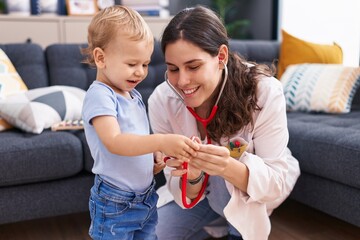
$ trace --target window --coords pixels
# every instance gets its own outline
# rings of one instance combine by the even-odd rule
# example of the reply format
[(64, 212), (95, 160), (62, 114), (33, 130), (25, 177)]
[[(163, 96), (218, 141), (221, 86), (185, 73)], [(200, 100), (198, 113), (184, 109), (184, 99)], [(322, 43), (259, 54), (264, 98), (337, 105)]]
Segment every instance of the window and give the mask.
[(347, 66), (359, 66), (360, 60), (360, 0), (279, 0), (279, 27), (278, 32), (279, 38), (281, 41), (280, 29), (283, 29), (290, 34), (307, 41), (322, 44), (331, 44), (335, 42), (341, 46), (343, 51), (343, 63)]

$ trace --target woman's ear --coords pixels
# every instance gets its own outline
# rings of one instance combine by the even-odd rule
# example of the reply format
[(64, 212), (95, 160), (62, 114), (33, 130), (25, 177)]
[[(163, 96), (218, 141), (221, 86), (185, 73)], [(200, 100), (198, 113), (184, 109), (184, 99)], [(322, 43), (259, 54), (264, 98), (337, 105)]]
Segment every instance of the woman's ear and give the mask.
[(220, 46), (218, 55), (219, 63), (221, 62), (227, 64), (228, 60), (228, 47), (224, 44)]
[(100, 48), (98, 47), (93, 50), (93, 52), (94, 60), (97, 67), (98, 68), (105, 68), (105, 54), (103, 50)]

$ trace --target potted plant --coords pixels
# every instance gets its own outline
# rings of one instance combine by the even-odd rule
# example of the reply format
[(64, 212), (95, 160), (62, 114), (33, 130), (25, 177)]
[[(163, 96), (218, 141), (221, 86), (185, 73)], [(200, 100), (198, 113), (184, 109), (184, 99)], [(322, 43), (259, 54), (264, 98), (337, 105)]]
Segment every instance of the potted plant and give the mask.
[(249, 19), (240, 19), (238, 13), (237, 15), (238, 11), (237, 7), (244, 1), (224, 0), (212, 0), (213, 7), (217, 10), (224, 23), (230, 38), (239, 39), (247, 39), (251, 38), (249, 33), (250, 21)]

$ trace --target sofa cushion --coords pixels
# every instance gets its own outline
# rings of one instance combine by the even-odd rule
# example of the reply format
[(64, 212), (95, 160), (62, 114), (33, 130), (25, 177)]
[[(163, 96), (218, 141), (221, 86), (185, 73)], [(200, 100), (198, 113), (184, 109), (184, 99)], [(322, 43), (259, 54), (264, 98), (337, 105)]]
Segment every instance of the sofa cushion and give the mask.
[(75, 134), (80, 140), (82, 144), (84, 161), (84, 169), (89, 172), (92, 172), (92, 169), (94, 162), (93, 158), (92, 158), (90, 150), (86, 140), (85, 134), (83, 130), (79, 131), (76, 131)]
[(19, 130), (15, 129), (1, 133), (0, 144), (0, 186), (7, 186), (19, 184), (39, 182), (58, 179), (72, 176), (83, 170), (83, 159), (82, 146), (80, 140), (73, 134), (69, 132), (59, 132), (45, 131), (40, 135), (23, 132)]
[(280, 78), (288, 66), (293, 64), (308, 63), (315, 63), (342, 64), (343, 60), (343, 55), (341, 47), (335, 43), (332, 45), (312, 43), (312, 42), (305, 41), (289, 34), (286, 31), (282, 30), (282, 41), (281, 43), (277, 77)]
[(351, 104), (356, 91), (360, 85), (360, 67), (350, 67), (337, 64), (296, 64), (288, 67), (280, 79), (284, 87), (284, 92), (286, 99), (287, 111), (312, 111), (332, 113), (348, 113), (351, 108)]
[(54, 44), (49, 46), (45, 50), (45, 55), (48, 63), (49, 79), (50, 85), (65, 85), (77, 87), (86, 90), (96, 78), (96, 69), (90, 67), (86, 64), (82, 63), (84, 57), (81, 53), (81, 49), (85, 47), (85, 44)]
[(358, 188), (360, 188), (360, 161), (356, 161), (360, 159), (360, 111), (353, 111), (347, 114), (335, 115), (336, 114), (316, 113), (288, 112), (288, 125), (290, 137), (289, 140), (289, 147), (293, 154), (299, 161), (301, 171), (316, 175)]

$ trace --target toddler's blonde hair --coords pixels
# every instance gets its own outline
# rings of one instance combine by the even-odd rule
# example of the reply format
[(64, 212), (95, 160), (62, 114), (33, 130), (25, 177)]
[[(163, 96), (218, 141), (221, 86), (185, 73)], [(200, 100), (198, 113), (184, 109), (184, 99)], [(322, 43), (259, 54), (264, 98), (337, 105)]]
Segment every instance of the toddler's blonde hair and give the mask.
[(125, 37), (129, 38), (131, 40), (138, 41), (143, 40), (147, 41), (152, 45), (154, 41), (154, 37), (149, 27), (145, 21), (140, 14), (136, 11), (124, 6), (118, 5), (114, 6), (108, 7), (98, 12), (93, 18), (88, 27), (88, 47), (83, 49), (82, 53), (87, 56), (84, 62), (89, 64), (95, 66), (93, 55), (93, 50), (98, 47), (102, 49), (106, 48), (108, 43), (115, 37), (118, 31), (122, 31)]

